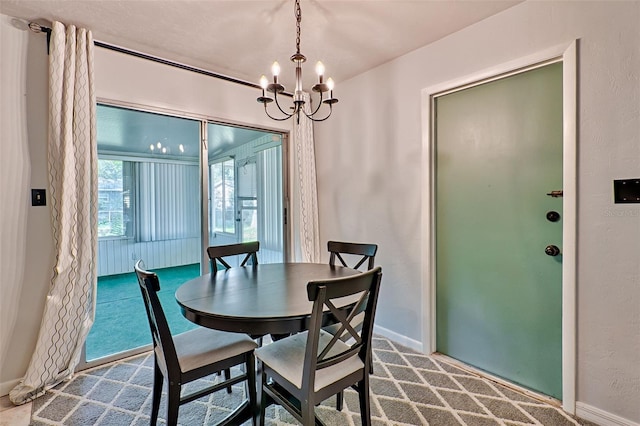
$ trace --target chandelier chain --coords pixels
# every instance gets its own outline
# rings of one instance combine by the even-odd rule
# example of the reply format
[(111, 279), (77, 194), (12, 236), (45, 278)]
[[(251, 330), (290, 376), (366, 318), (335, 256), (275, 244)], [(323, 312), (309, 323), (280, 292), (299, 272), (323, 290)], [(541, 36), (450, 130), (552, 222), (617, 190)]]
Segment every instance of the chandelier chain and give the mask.
[(296, 44), (296, 50), (297, 54), (300, 54), (301, 29), (301, 23), (302, 17), (300, 4), (299, 0), (295, 0), (295, 6), (294, 4), (295, 9), (294, 12), (296, 19), (296, 27), (297, 31)]

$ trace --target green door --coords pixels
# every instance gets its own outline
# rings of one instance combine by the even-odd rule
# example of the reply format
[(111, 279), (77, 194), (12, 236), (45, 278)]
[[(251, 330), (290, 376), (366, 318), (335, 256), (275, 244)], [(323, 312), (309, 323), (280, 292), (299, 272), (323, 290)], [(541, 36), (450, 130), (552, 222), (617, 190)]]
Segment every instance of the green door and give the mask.
[(439, 97), (435, 101), (436, 123), (436, 273), (437, 351), (512, 382), (561, 400), (562, 396), (561, 346), (562, 288), (562, 255), (553, 256), (545, 253), (546, 246), (562, 247), (562, 198), (546, 195), (562, 187), (562, 63), (555, 63)]

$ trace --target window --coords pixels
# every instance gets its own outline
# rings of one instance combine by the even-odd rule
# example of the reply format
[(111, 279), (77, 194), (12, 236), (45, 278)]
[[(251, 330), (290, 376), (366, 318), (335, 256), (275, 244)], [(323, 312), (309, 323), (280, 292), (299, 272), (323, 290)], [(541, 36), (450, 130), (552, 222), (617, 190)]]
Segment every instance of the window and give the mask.
[(130, 237), (132, 232), (131, 221), (131, 163), (118, 160), (98, 159), (98, 237)]
[(230, 159), (216, 163), (210, 165), (211, 199), (211, 218), (210, 229), (215, 232), (235, 234), (235, 184), (234, 159)]

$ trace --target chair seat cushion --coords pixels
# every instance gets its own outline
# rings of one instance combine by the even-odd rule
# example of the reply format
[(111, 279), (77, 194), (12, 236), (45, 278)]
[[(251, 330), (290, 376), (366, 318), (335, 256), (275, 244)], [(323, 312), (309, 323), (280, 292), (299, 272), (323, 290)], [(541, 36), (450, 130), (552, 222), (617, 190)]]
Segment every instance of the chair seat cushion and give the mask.
[[(255, 350), (255, 356), (272, 369), (276, 371), (297, 388), (301, 389), (304, 361), (308, 332), (303, 332), (272, 343)], [(344, 361), (317, 371), (315, 380), (314, 391), (317, 391), (360, 369), (364, 369), (364, 362), (356, 355)], [(319, 341), (319, 354), (334, 336), (322, 330)], [(346, 350), (349, 346), (338, 340), (327, 356), (328, 357)]]
[(251, 351), (257, 348), (257, 343), (246, 334), (225, 332), (202, 327), (173, 336), (175, 346), (180, 366), (183, 373), (207, 365)]

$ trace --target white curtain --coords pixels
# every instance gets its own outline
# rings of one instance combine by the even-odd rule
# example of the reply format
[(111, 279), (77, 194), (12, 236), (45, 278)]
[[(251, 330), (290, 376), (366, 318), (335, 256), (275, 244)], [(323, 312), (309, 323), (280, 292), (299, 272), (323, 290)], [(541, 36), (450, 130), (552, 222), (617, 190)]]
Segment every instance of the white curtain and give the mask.
[(56, 259), (36, 347), (24, 378), (10, 393), (11, 402), (20, 404), (33, 400), (61, 381), (71, 377), (79, 361), (83, 344), (94, 319), (96, 287), (97, 217), (97, 173), (96, 108), (93, 67), (93, 39), (90, 31), (54, 22), (52, 28), (49, 61), (49, 117), (48, 164), (53, 235), (56, 254)]
[[(301, 113), (299, 125), (294, 118), (290, 153), (291, 203), (290, 219), (292, 224), (292, 246), (290, 252), (290, 261), (297, 262), (320, 262), (320, 250), (317, 193), (316, 172), (313, 127), (313, 122)], [(305, 92), (304, 97), (305, 102), (304, 107), (306, 112), (310, 114), (310, 99), (309, 94)]]

